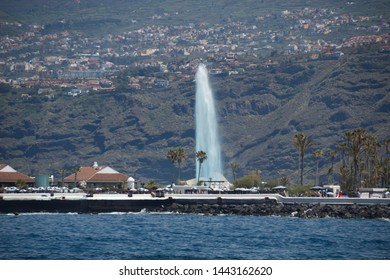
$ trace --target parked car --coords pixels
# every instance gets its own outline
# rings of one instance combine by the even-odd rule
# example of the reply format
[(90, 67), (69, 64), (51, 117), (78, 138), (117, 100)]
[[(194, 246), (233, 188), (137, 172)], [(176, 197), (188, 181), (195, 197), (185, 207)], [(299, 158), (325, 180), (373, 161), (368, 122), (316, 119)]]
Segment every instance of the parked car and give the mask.
[(19, 189), (17, 187), (13, 186), (9, 187), (5, 187), (4, 189), (6, 193), (14, 193), (19, 192)]

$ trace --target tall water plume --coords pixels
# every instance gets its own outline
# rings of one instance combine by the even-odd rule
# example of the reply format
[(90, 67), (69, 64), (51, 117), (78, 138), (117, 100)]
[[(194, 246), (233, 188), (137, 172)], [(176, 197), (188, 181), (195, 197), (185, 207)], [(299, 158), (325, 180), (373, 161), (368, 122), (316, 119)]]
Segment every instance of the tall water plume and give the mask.
[[(198, 68), (196, 75), (196, 103), (195, 107), (196, 127), (196, 151), (202, 151), (206, 152), (207, 158), (202, 164), (201, 168), (200, 179), (209, 180), (210, 177), (214, 180), (222, 180), (223, 175), (221, 155), (221, 147), (219, 137), (219, 131), (217, 121), (217, 116), (213, 94), (212, 90), (210, 86), (207, 68), (202, 63)], [(199, 171), (199, 165), (197, 161), (196, 168), (196, 179)]]

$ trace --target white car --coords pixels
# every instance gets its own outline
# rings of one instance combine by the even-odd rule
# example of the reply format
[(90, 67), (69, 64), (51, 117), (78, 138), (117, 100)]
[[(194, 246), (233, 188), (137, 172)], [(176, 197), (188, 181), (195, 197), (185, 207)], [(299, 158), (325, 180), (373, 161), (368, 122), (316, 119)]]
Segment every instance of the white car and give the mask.
[(17, 187), (13, 186), (11, 187), (5, 187), (4, 190), (9, 193), (19, 192), (19, 189)]

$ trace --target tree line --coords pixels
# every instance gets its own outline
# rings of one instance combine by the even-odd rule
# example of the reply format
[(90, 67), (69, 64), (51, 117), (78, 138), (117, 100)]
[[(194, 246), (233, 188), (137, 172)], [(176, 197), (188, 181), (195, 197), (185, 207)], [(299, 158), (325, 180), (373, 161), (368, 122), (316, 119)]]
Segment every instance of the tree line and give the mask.
[[(372, 135), (362, 128), (346, 132), (342, 134), (343, 142), (337, 145), (337, 150), (328, 151), (327, 154), (331, 161), (331, 165), (328, 170), (328, 174), (330, 183), (334, 183), (334, 177), (336, 173), (339, 177), (340, 183), (342, 189), (347, 192), (351, 192), (356, 191), (360, 188), (387, 187), (389, 186), (389, 139), (386, 139), (381, 143)], [(312, 147), (316, 144), (311, 137), (300, 133), (293, 136), (293, 144), (299, 152), (300, 185), (303, 185), (304, 162), (305, 152), (308, 148)], [(318, 167), (319, 161), (326, 153), (322, 150), (315, 150), (312, 155), (316, 158), (316, 184), (319, 184), (319, 172)], [(339, 169), (335, 171), (335, 160), (338, 153), (340, 156), (340, 162), (338, 165)]]
[[(350, 193), (357, 192), (359, 188), (374, 188), (376, 187), (389, 188), (389, 164), (390, 160), (389, 155), (389, 146), (390, 140), (386, 139), (380, 142), (363, 128), (359, 128), (354, 130), (342, 133), (342, 137), (343, 141), (335, 146), (334, 150), (325, 151), (321, 149), (317, 149), (311, 154), (316, 158), (315, 175), (315, 185), (321, 185), (319, 164), (322, 158), (327, 157), (330, 162), (330, 166), (326, 170), (327, 180), (329, 184), (334, 184), (337, 176), (342, 190), (346, 193)], [(293, 135), (292, 143), (298, 151), (298, 166), (299, 181), (298, 186), (302, 186), (306, 185), (304, 181), (305, 159), (308, 149), (317, 146), (313, 138), (302, 133)], [(242, 177), (234, 180), (235, 187), (256, 187), (261, 180), (260, 171), (252, 171)], [(290, 184), (289, 177), (285, 176), (278, 180), (271, 179), (265, 186), (269, 187), (275, 186), (279, 184), (286, 186)], [(231, 163), (230, 167), (234, 176), (235, 172), (240, 166), (236, 163)], [(338, 155), (340, 162), (335, 162)]]
[[(325, 151), (321, 149), (317, 149), (311, 154), (316, 158), (315, 179), (315, 185), (321, 185), (320, 178), (320, 160), (326, 156), (330, 162), (327, 170), (328, 184), (334, 184), (337, 176), (342, 190), (348, 193), (356, 191), (360, 188), (389, 187), (389, 139), (380, 142), (372, 135), (362, 128), (359, 128), (352, 131), (344, 132), (342, 136), (343, 141), (337, 145), (334, 150)], [(304, 179), (305, 159), (308, 149), (317, 145), (311, 136), (301, 133), (293, 135), (292, 144), (298, 151), (299, 181), (298, 185), (302, 186), (305, 185)], [(236, 161), (229, 164), (233, 177), (233, 181), (234, 187), (242, 187), (246, 188), (257, 187), (261, 185), (261, 170), (251, 171), (239, 178), (236, 178), (237, 170), (241, 167)], [(181, 163), (188, 157), (183, 147), (176, 149), (170, 149), (167, 153), (167, 158), (172, 162), (172, 182), (180, 182), (181, 178)], [(207, 158), (206, 152), (202, 151), (197, 151), (195, 155), (199, 165), (197, 177), (197, 181), (199, 184), (200, 173), (202, 164)], [(286, 175), (277, 182), (271, 178), (272, 184), (288, 185), (290, 181)], [(176, 162), (178, 167), (178, 175), (176, 181), (175, 172), (175, 166)], [(338, 156), (339, 162), (335, 161)]]
[[(172, 182), (181, 182), (181, 163), (187, 158), (187, 154), (183, 148), (178, 148), (176, 149), (172, 149), (168, 150), (167, 155), (167, 159), (171, 161), (172, 165)], [(204, 161), (207, 160), (207, 154), (205, 151), (201, 150), (197, 151), (195, 155), (199, 165), (197, 177), (197, 182), (199, 183), (200, 176), (201, 172), (201, 168)], [(176, 161), (178, 165), (178, 177), (176, 181), (175, 177), (175, 165)]]

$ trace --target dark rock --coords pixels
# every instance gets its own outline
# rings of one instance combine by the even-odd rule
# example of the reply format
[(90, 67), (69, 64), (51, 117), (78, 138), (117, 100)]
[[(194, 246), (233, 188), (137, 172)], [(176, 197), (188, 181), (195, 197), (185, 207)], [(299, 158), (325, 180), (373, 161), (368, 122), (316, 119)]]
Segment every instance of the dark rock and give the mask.
[(364, 218), (368, 219), (375, 218), (390, 218), (390, 205), (329, 205), (331, 204), (323, 205), (317, 204), (313, 205), (309, 204), (237, 204), (204, 204), (182, 204), (174, 203), (171, 205), (166, 207), (165, 210), (180, 213), (187, 213), (211, 215), (227, 214), (228, 215), (251, 215), (266, 216), (270, 215), (281, 216), (290, 216), (304, 218), (324, 218), (328, 217), (337, 218)]

